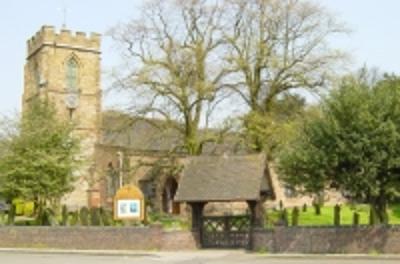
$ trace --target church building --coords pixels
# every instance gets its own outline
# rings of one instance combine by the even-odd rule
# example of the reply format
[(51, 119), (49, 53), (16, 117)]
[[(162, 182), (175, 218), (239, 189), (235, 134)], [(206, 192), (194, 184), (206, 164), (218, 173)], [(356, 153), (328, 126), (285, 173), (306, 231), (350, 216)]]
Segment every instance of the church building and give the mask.
[[(192, 159), (179, 149), (183, 142), (174, 128), (166, 127), (162, 120), (145, 120), (136, 118), (118, 111), (103, 111), (102, 106), (101, 71), (101, 35), (96, 33), (72, 32), (64, 28), (57, 32), (53, 26), (43, 26), (27, 43), (27, 56), (24, 77), (24, 90), (22, 100), (23, 112), (35, 97), (45, 98), (54, 104), (60, 118), (70, 120), (75, 124), (74, 132), (81, 138), (81, 157), (84, 162), (80, 170), (75, 172), (76, 181), (74, 191), (65, 197), (62, 202), (72, 210), (85, 206), (94, 207), (111, 207), (115, 192), (124, 184), (133, 184), (139, 187), (145, 195), (146, 203), (154, 210), (172, 214), (180, 214), (183, 207), (175, 198), (186, 164), (194, 164)], [(311, 202), (310, 198), (287, 197), (284, 188), (271, 168), (263, 173), (260, 187), (264, 193), (268, 190), (270, 197), (275, 197), (274, 204), (281, 200), (290, 204), (300, 205)], [(222, 144), (211, 143), (204, 147), (203, 155), (215, 156), (214, 162), (207, 162), (202, 166), (218, 166), (218, 158), (234, 154), (238, 155), (236, 143), (228, 141)], [(265, 164), (260, 158), (245, 158), (249, 154), (242, 150), (241, 175), (251, 174), (251, 168), (258, 166), (255, 162)], [(202, 172), (192, 172), (194, 174), (202, 176)], [(233, 167), (240, 162), (231, 162)], [(199, 170), (203, 170), (195, 166)]]

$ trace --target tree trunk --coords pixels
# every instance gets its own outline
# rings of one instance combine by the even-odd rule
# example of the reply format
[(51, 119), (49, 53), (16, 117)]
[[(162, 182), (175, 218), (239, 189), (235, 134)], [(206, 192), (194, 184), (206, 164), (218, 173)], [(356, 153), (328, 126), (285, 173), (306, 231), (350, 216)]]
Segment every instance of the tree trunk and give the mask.
[(389, 220), (388, 218), (387, 207), (387, 199), (383, 192), (381, 192), (381, 194), (377, 197), (373, 199), (372, 200), (371, 206), (375, 212), (376, 214), (377, 225), (378, 224), (388, 224)]
[(35, 203), (35, 212), (37, 223), (40, 226), (45, 224), (44, 218), (45, 210), (45, 201), (39, 198), (38, 199)]

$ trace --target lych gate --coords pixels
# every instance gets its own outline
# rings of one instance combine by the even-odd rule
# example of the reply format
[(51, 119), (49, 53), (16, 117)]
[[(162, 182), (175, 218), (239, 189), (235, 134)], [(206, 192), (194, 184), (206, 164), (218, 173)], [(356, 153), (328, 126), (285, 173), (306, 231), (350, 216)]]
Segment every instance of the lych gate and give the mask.
[[(191, 206), (192, 216), (192, 230), (199, 233), (200, 243), (203, 248), (251, 248), (251, 237), (253, 228), (263, 223), (262, 204), (268, 196), (272, 194), (269, 186), (268, 176), (265, 170), (266, 169), (264, 157), (260, 155), (254, 156), (238, 156), (228, 157), (224, 156), (218, 157), (202, 156), (192, 158), (185, 168), (179, 185), (175, 200), (181, 202), (186, 202)], [(204, 208), (206, 204), (212, 202), (246, 202), (248, 206), (247, 214), (242, 215), (230, 215), (204, 216)]]
[(201, 239), (201, 243), (203, 248), (246, 248), (250, 247), (250, 240), (251, 230), (252, 226), (251, 215), (247, 214), (245, 215), (235, 215), (213, 216), (203, 216), (201, 220), (200, 233)]

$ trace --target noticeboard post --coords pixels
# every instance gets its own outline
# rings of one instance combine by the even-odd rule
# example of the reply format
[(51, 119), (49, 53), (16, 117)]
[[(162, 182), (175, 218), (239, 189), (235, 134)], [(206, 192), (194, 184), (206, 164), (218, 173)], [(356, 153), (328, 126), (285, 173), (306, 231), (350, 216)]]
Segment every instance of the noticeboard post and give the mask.
[(119, 189), (116, 194), (114, 198), (114, 220), (132, 220), (145, 221), (145, 207), (144, 196), (140, 189), (133, 185), (128, 185)]

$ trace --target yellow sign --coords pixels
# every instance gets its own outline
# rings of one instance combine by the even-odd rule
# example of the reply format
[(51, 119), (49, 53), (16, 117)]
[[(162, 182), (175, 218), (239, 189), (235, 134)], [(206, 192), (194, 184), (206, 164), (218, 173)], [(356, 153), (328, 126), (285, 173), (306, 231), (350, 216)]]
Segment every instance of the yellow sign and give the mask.
[(145, 207), (144, 196), (140, 189), (133, 185), (128, 185), (119, 189), (116, 194), (114, 198), (114, 220), (136, 220), (145, 221)]

